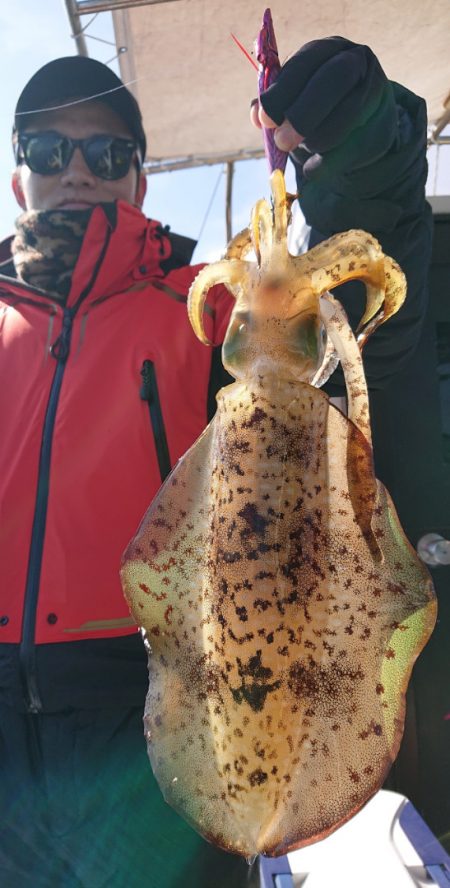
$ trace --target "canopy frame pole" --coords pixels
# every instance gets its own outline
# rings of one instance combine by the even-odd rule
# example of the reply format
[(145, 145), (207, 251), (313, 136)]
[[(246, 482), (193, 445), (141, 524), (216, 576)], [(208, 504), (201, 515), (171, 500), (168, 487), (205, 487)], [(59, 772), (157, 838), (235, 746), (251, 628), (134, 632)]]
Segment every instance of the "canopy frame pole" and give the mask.
[(225, 208), (226, 230), (226, 238), (228, 244), (232, 237), (232, 191), (234, 171), (234, 161), (231, 160), (227, 162), (225, 166), (226, 176), (226, 187)]
[(78, 53), (81, 56), (87, 56), (89, 55), (79, 15), (80, 15), (77, 5), (77, 0), (64, 0), (67, 13), (73, 37), (74, 37)]
[(94, 13), (124, 9), (170, 2), (176, 2), (176, 0), (65, 0), (66, 7), (70, 17), (71, 13), (76, 17)]

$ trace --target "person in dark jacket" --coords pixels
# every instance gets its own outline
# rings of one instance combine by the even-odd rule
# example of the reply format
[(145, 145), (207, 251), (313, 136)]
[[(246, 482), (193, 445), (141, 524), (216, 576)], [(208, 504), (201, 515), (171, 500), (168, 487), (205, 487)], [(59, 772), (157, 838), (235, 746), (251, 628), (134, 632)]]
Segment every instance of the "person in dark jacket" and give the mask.
[[(141, 722), (147, 682), (145, 649), (124, 602), (117, 576), (121, 554), (169, 468), (196, 439), (213, 413), (214, 393), (227, 379), (218, 355), (231, 308), (231, 296), (220, 286), (210, 292), (206, 314), (207, 332), (216, 349), (207, 350), (196, 340), (186, 318), (186, 291), (199, 268), (188, 267), (184, 241), (143, 216), (145, 136), (137, 102), (110, 70), (92, 59), (73, 57), (48, 63), (24, 88), (17, 105), (13, 136), (16, 164), (12, 187), (22, 212), (0, 270), (2, 388), (0, 396), (3, 441), (0, 480), (3, 521), (0, 533), (2, 580), (0, 622), (0, 868), (3, 888), (81, 888), (212, 886), (249, 884), (246, 864), (207, 845), (163, 802), (146, 758)], [(400, 313), (368, 343), (365, 359), (369, 388), (382, 387), (414, 354), (426, 301), (426, 271), (430, 248), (430, 219), (424, 196), (426, 115), (423, 101), (387, 79), (371, 50), (338, 37), (309, 43), (283, 67), (279, 81), (263, 95), (258, 120), (275, 126), (296, 167), (302, 209), (311, 228), (311, 244), (352, 226), (368, 229), (400, 264), (408, 277), (408, 298)], [(357, 283), (342, 288), (339, 294), (353, 322), (362, 315), (363, 296)], [(344, 394), (338, 372), (327, 387), (334, 394)]]

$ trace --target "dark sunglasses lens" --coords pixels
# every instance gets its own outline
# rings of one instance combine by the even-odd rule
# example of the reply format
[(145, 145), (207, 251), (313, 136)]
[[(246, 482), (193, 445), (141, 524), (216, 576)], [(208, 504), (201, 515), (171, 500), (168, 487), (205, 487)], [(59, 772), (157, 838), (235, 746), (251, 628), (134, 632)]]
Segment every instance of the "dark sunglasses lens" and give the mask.
[(57, 174), (66, 167), (69, 161), (71, 153), (71, 145), (69, 140), (62, 136), (55, 133), (39, 133), (35, 135), (28, 136), (22, 144), (22, 148), (26, 162), (32, 171), (45, 175)]
[(119, 179), (127, 175), (135, 148), (134, 144), (127, 140), (118, 138), (111, 138), (106, 137), (94, 137), (86, 141), (84, 148), (84, 153), (87, 164), (93, 173), (100, 178), (108, 180), (114, 180)]

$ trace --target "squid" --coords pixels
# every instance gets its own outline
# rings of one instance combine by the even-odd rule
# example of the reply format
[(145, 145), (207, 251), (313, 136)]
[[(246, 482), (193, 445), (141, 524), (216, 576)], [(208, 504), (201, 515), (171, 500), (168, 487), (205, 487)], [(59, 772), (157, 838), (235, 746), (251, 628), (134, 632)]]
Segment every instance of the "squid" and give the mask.
[[(255, 205), (249, 229), (231, 243), (226, 258), (201, 270), (190, 289), (188, 307), (194, 332), (207, 345), (202, 316), (208, 288), (223, 282), (236, 299), (223, 347), (223, 362), (236, 381), (218, 392), (216, 417), (171, 472), (125, 552), (121, 572), (124, 592), (135, 620), (144, 633), (149, 652), (149, 686), (144, 719), (150, 762), (166, 801), (204, 837), (223, 849), (250, 858), (259, 853), (275, 857), (327, 836), (355, 814), (381, 786), (398, 751), (404, 725), (406, 689), (414, 662), (429, 637), (436, 619), (435, 595), (429, 574), (405, 536), (388, 492), (374, 476), (368, 396), (360, 350), (369, 336), (401, 306), (406, 292), (404, 275), (371, 235), (357, 230), (339, 234), (301, 256), (291, 256), (286, 245), (290, 206), (280, 169), (271, 174), (273, 206), (263, 199)], [(366, 284), (367, 304), (356, 336), (340, 304), (328, 291), (353, 278)], [(349, 413), (340, 412), (321, 389), (339, 360), (345, 377)]]

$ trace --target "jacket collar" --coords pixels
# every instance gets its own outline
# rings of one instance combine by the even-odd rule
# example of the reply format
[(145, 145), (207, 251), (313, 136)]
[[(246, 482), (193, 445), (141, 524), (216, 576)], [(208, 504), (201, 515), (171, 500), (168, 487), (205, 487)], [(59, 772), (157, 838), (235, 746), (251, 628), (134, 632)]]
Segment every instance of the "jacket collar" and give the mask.
[[(83, 293), (83, 300), (89, 303), (127, 289), (140, 280), (164, 277), (170, 269), (189, 263), (196, 241), (176, 235), (172, 235), (155, 220), (148, 220), (140, 210), (123, 201), (118, 201), (110, 205), (100, 204), (94, 208), (86, 232), (78, 259), (73, 272), (71, 289), (67, 301), (68, 306), (75, 305)], [(0, 244), (0, 274), (11, 275), (15, 270), (11, 265), (9, 249), (12, 237)], [(12, 277), (11, 283), (16, 291), (21, 288), (21, 284)]]
[(76, 305), (81, 295), (89, 302), (127, 289), (137, 281), (145, 278), (162, 277), (164, 273), (160, 262), (169, 257), (171, 251), (169, 239), (163, 234), (159, 223), (146, 218), (140, 210), (121, 200), (110, 206), (99, 205), (93, 210), (72, 277), (72, 283), (67, 302), (68, 306)]

